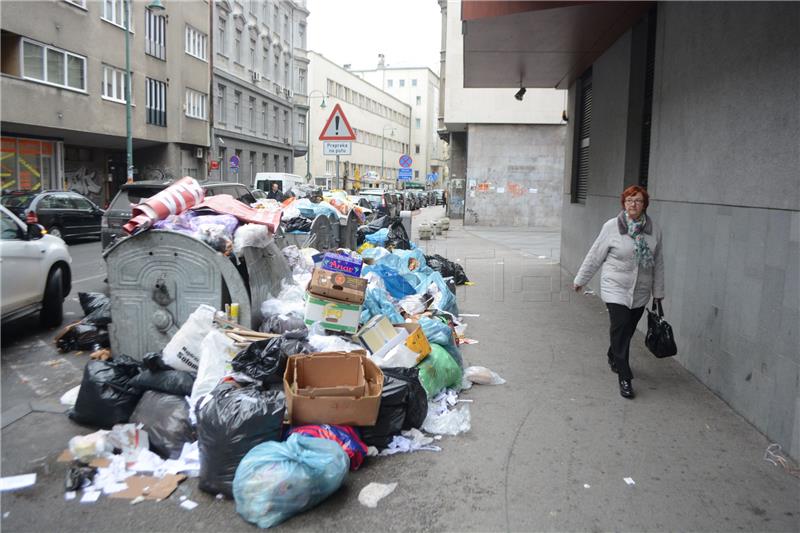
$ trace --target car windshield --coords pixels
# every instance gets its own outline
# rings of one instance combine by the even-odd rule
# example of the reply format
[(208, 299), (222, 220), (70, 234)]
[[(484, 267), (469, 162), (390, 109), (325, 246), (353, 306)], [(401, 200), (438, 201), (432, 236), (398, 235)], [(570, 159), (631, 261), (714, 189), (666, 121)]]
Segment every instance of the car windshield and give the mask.
[(362, 196), (366, 199), (375, 207), (380, 206), (382, 202), (382, 195), (378, 194), (362, 193)]
[(116, 196), (109, 208), (109, 210), (125, 211), (130, 211), (132, 205), (136, 205), (149, 198), (164, 189), (161, 187), (135, 187), (129, 189), (123, 190)]
[(24, 208), (28, 206), (36, 195), (35, 193), (29, 193), (15, 194), (3, 194), (0, 199), (0, 203), (7, 208)]

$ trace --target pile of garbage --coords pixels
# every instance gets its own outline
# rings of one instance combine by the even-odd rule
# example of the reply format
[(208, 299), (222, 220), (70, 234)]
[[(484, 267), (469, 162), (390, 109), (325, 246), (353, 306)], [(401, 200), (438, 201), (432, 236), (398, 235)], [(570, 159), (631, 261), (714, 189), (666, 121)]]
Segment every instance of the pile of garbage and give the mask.
[[(467, 325), (458, 312), (454, 286), (467, 280), (462, 267), (440, 256), (427, 256), (411, 242), (398, 220), (379, 220), (359, 230), (360, 248), (323, 250), (288, 246), (281, 250), (293, 276), (260, 305), (262, 322), (255, 330), (238, 323), (235, 313), (200, 304), (158, 354), (117, 354), (87, 362), (81, 385), (61, 399), (72, 406), (68, 416), (80, 424), (102, 429), (72, 439), (62, 458), (70, 464), (65, 486), (69, 498), (95, 502), (101, 494), (138, 501), (167, 498), (186, 477), (198, 477), (200, 489), (219, 498), (233, 498), (239, 515), (260, 527), (270, 527), (312, 507), (337, 491), (350, 471), (363, 467), (370, 457), (422, 451), (440, 452), (442, 435), (456, 435), (470, 430), (469, 400), (459, 399), (459, 392), (475, 384), (501, 384), (505, 381), (486, 367), (465, 367), (460, 349)], [(150, 223), (153, 228), (168, 220), (171, 228), (216, 236), (210, 228), (228, 221), (199, 218), (226, 214), (186, 216), (184, 211)], [(358, 499), (372, 507), (395, 486), (368, 486)], [(295, 199), (280, 212), (307, 208), (302, 199)], [(232, 228), (234, 250), (237, 236), (244, 226)], [(187, 499), (180, 504), (190, 509), (196, 504)]]

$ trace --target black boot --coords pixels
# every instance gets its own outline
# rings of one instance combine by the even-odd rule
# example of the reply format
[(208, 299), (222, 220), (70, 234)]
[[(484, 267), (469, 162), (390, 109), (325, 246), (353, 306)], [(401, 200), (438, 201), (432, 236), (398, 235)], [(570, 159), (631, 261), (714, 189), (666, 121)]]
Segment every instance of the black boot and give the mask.
[(619, 383), (620, 391), (621, 396), (628, 399), (633, 399), (635, 396), (632, 386), (631, 380), (619, 379)]

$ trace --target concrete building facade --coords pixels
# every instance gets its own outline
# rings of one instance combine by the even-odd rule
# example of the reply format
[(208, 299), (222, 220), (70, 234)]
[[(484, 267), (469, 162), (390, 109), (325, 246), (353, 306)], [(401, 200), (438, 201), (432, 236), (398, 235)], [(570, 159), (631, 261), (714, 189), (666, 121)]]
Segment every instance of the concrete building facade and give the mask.
[[(411, 140), (410, 121), (412, 107), (352, 72), (338, 65), (316, 52), (310, 51), (309, 97), (310, 115), (310, 157), (296, 158), (295, 163), (299, 174), (308, 174), (318, 185), (336, 188), (357, 189), (373, 187), (396, 189), (400, 157), (408, 152)], [(340, 105), (357, 138), (352, 143), (352, 154), (340, 156), (339, 170), (340, 182), (336, 183), (336, 156), (324, 156), (322, 141), (317, 140), (336, 103)], [(299, 171), (306, 167), (306, 172)]]
[(354, 71), (355, 74), (408, 104), (411, 110), (410, 123), (410, 155), (413, 161), (411, 168), (413, 172), (412, 181), (422, 185), (433, 187), (441, 186), (444, 180), (446, 145), (436, 134), (439, 109), (439, 77), (427, 67), (406, 68), (385, 66), (385, 57), (381, 56), (376, 69)]
[(550, 89), (527, 89), (521, 101), (514, 98), (518, 89), (466, 88), (464, 84), (464, 48), (461, 24), (461, 0), (439, 0), (443, 22), (442, 82), (438, 134), (449, 143), (449, 216), (462, 217), (467, 225), (544, 227), (555, 228), (560, 226), (561, 182), (564, 165), (563, 144), (566, 138), (566, 129), (562, 114), (566, 107), (566, 91)]
[(307, 148), (306, 132), (308, 59), (306, 53), (308, 12), (305, 0), (221, 0), (214, 3), (212, 20), (214, 49), (213, 78), (214, 105), (212, 138), (213, 168), (209, 170), (209, 178), (252, 185), (256, 172), (294, 172), (294, 157), (305, 153)]
[[(650, 198), (649, 213), (662, 228), (666, 278), (665, 309), (678, 343), (678, 360), (711, 390), (796, 459), (800, 456), (800, 146), (800, 64), (799, 3), (661, 3), (643, 6), (575, 3), (554, 9), (517, 12), (512, 17), (527, 29), (517, 33), (504, 14), (485, 18), (474, 12), (466, 16), (465, 46), (475, 36), (507, 35), (514, 50), (494, 51), (493, 68), (516, 64), (522, 54), (556, 76), (541, 85), (560, 83), (569, 88), (569, 124), (564, 169), (561, 262), (569, 277), (575, 273), (602, 225), (620, 211), (619, 195), (627, 185), (646, 185)], [(620, 33), (597, 49), (589, 62), (555, 65), (538, 50), (567, 54), (575, 43), (536, 42), (537, 31), (558, 24), (566, 33), (590, 38), (607, 30), (598, 21), (615, 20)], [(483, 60), (478, 54), (464, 61), (477, 84)], [(508, 2), (489, 6), (496, 11), (520, 7)], [(598, 290), (598, 275), (590, 287)]]
[[(125, 42), (124, 3), (120, 0), (98, 2), (83, 0), (40, 2), (12, 1), (2, 3), (2, 64), (0, 82), (2, 121), (2, 190), (27, 189), (71, 189), (84, 194), (104, 206), (126, 179)], [(204, 2), (170, 2), (165, 11), (150, 10), (144, 0), (131, 3), (130, 49), (132, 77), (131, 87), (134, 179), (174, 178), (184, 175), (204, 177), (209, 139), (208, 106), (209, 71), (208, 52), (208, 4)]]

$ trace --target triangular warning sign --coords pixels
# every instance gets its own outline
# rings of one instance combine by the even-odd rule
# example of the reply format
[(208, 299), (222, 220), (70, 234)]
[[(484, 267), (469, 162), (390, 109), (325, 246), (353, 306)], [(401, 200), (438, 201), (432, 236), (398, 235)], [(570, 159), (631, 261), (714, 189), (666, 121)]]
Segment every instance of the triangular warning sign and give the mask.
[(356, 139), (356, 136), (343, 112), (341, 106), (337, 103), (334, 108), (323, 129), (318, 140), (327, 141), (352, 141)]

